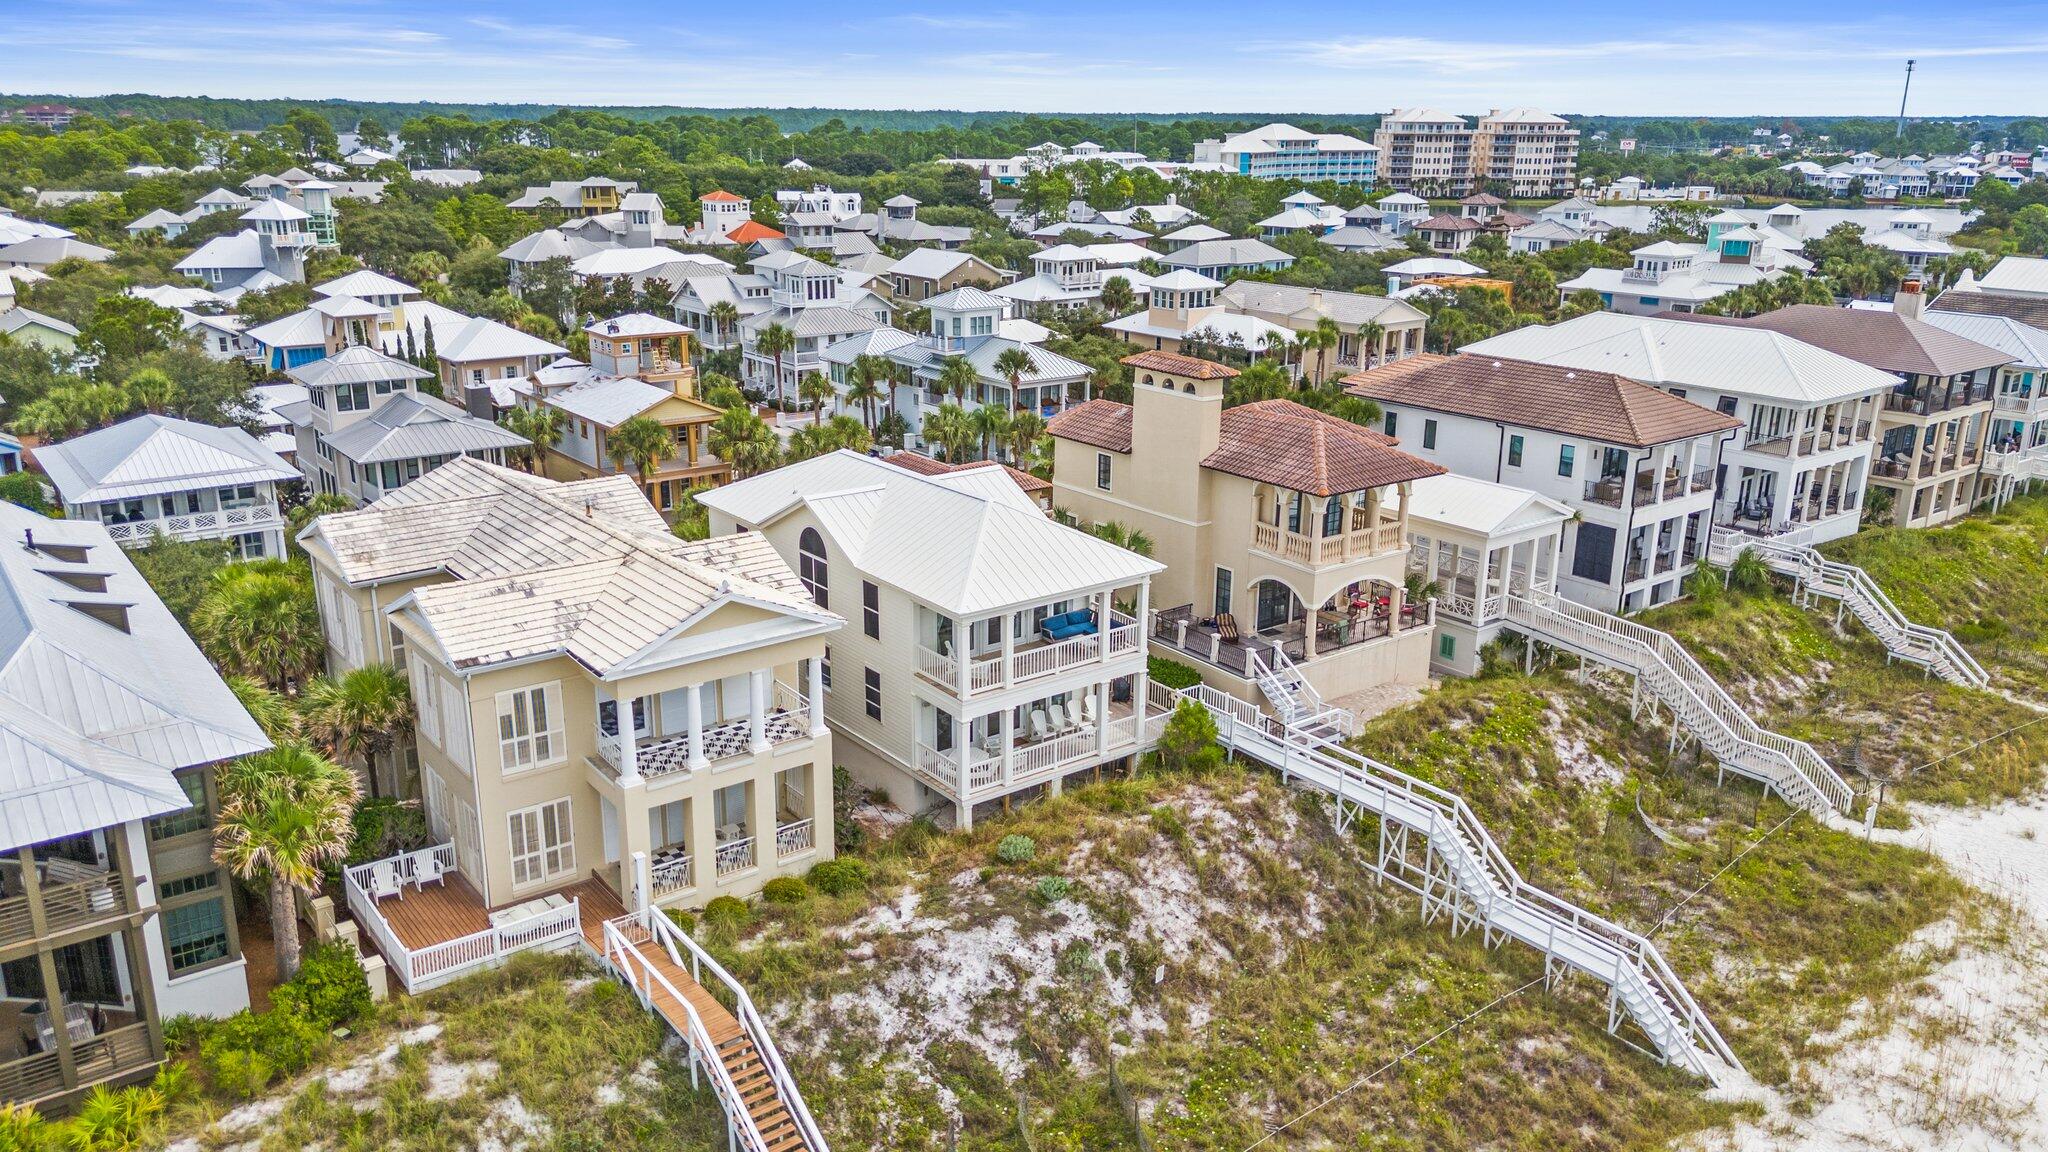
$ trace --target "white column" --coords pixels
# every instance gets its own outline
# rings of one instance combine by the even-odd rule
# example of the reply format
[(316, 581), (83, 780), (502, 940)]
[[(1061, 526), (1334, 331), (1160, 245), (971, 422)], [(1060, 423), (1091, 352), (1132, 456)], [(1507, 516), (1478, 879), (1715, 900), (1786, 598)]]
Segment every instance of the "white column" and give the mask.
[(1004, 683), (1008, 684), (1011, 680), (1015, 653), (1017, 622), (1017, 613), (1010, 611), (996, 617), (1001, 634), (999, 639)]
[(970, 782), (971, 736), (971, 723), (965, 715), (954, 718), (956, 738), (954, 751), (958, 781), (957, 793), (960, 824), (963, 830), (971, 827), (971, 786)]
[(825, 710), (825, 700), (822, 669), (823, 659), (822, 654), (809, 658), (808, 665), (807, 704), (810, 714), (810, 734), (815, 737), (826, 733)]
[(771, 669), (757, 669), (750, 674), (751, 702), (752, 706), (750, 718), (750, 751), (756, 754), (766, 751), (769, 746), (766, 735), (766, 717), (770, 696), (770, 685)]
[(626, 880), (626, 902), (628, 911), (636, 912), (650, 904), (651, 888), (650, 871), (647, 854), (641, 851), (634, 851), (627, 863), (628, 873)]
[(1108, 641), (1109, 629), (1113, 618), (1114, 598), (1114, 589), (1105, 589), (1099, 595), (1099, 606), (1097, 610), (1097, 628), (1098, 660), (1106, 663), (1110, 658), (1110, 647)]
[(1107, 757), (1109, 731), (1109, 713), (1110, 697), (1108, 681), (1101, 681), (1092, 687), (1096, 702), (1096, 754), (1098, 761)]
[(633, 715), (633, 699), (615, 690), (614, 695), (619, 735), (619, 780), (622, 785), (638, 784), (640, 778), (637, 768), (637, 745)]
[[(1149, 594), (1150, 588), (1149, 578), (1140, 583), (1137, 603), (1136, 624), (1138, 628), (1137, 641), (1138, 651), (1143, 652), (1145, 645), (1145, 630), (1149, 625)], [(1212, 597), (1213, 595), (1213, 572), (1212, 574)]]
[[(957, 694), (964, 700), (970, 693), (970, 667), (972, 658), (971, 621), (956, 616), (953, 621), (953, 643)], [(1007, 676), (1007, 667), (1003, 671)]]
[(1014, 708), (1004, 708), (997, 713), (997, 729), (999, 740), (999, 754), (1001, 758), (1001, 777), (1006, 783), (1013, 777), (1015, 756), (1013, 722)]
[(708, 764), (703, 745), (703, 726), (701, 692), (702, 684), (690, 686), (685, 693), (688, 766), (691, 771), (701, 770)]

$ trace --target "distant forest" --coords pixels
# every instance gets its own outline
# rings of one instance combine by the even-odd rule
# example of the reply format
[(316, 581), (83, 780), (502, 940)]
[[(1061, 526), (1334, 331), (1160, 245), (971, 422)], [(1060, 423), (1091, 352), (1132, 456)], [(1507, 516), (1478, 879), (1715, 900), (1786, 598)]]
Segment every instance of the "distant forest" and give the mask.
[[(312, 109), (345, 133), (365, 116), (387, 126), (427, 117), (496, 121), (542, 121), (565, 110), (595, 112), (633, 121), (659, 121), (679, 117), (727, 119), (765, 118), (786, 134), (805, 133), (834, 123), (851, 132), (914, 132), (1006, 128), (1003, 137), (1019, 138), (1019, 129), (1031, 128), (1068, 145), (1089, 137), (1110, 148), (1136, 145), (1152, 154), (1185, 159), (1185, 153), (1165, 150), (1198, 134), (1218, 135), (1281, 119), (1312, 130), (1371, 133), (1382, 113), (1341, 114), (1216, 112), (1043, 114), (1011, 111), (913, 110), (808, 108), (644, 106), (213, 98), (123, 94), (87, 97), (56, 94), (0, 94), (0, 108), (29, 103), (63, 103), (107, 119), (129, 116), (161, 121), (190, 120), (223, 130), (253, 132), (283, 123), (294, 109)], [(1589, 135), (1603, 130), (1613, 137), (1632, 136), (1648, 149), (1691, 151), (1747, 142), (1756, 126), (1805, 135), (1827, 135), (1843, 147), (1891, 151), (1895, 122), (1891, 118), (1831, 116), (1635, 117), (1561, 113)], [(2024, 148), (2048, 144), (2048, 121), (2035, 117), (1984, 114), (1955, 118), (1917, 119), (1909, 122), (1906, 145), (1922, 152), (1964, 147), (1973, 140)], [(1168, 124), (1180, 130), (1159, 133)]]

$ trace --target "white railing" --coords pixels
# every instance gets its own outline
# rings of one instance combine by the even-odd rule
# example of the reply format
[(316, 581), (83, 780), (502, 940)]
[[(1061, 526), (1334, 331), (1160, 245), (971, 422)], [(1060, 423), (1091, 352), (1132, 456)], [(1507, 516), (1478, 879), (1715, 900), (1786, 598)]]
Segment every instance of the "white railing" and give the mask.
[(179, 540), (239, 534), (279, 527), (286, 523), (273, 504), (248, 508), (197, 512), (103, 525), (116, 543), (145, 542), (158, 533)]
[(1764, 539), (1717, 527), (1710, 538), (1710, 556), (1725, 566), (1746, 550), (1755, 550), (1772, 570), (1792, 577), (1801, 592), (1835, 599), (1885, 645), (1889, 656), (1924, 667), (1950, 682), (1980, 688), (1988, 686), (1990, 677), (1980, 664), (1948, 631), (1911, 622), (1869, 575), (1859, 566), (1828, 560), (1802, 538), (1789, 534)]
[(1406, 546), (1404, 530), (1399, 521), (1354, 529), (1336, 536), (1317, 536), (1285, 530), (1276, 525), (1255, 521), (1253, 525), (1252, 548), (1307, 566), (1330, 565), (1365, 559), (1403, 550)]
[(777, 828), (776, 839), (778, 857), (786, 857), (810, 851), (815, 847), (815, 827), (814, 820), (808, 818), (781, 825)]
[(1101, 638), (1097, 633), (1090, 633), (1012, 654), (1012, 680), (1024, 680), (1100, 659)]
[(1700, 740), (1722, 766), (1766, 783), (1793, 805), (1817, 813), (1850, 813), (1855, 794), (1808, 743), (1764, 729), (1724, 691), (1677, 641), (1663, 632), (1542, 592), (1508, 597), (1507, 621), (1539, 640), (1578, 651), (1631, 670), (1656, 698), (1671, 708), (1678, 723)]
[(651, 864), (649, 873), (653, 893), (658, 897), (689, 889), (695, 885), (694, 868), (694, 855), (674, 855)]
[(721, 878), (755, 866), (755, 842), (752, 836), (725, 842), (716, 846), (715, 857), (717, 876)]
[(1096, 732), (1092, 726), (1046, 740), (1022, 746), (1015, 750), (1011, 773), (1011, 782), (1050, 770), (1068, 761), (1093, 756), (1096, 746)]
[[(1012, 651), (1007, 678), (1001, 653), (969, 658), (967, 691), (971, 695), (1102, 660), (1105, 632), (1098, 631), (1035, 647)], [(957, 693), (959, 684), (960, 668), (958, 655), (944, 655), (919, 643), (916, 654), (918, 672)], [(1106, 634), (1109, 656), (1136, 654), (1143, 647), (1137, 621), (1120, 613), (1111, 613), (1111, 624)]]
[[(819, 1130), (762, 1017), (745, 988), (687, 934), (657, 910), (647, 909), (606, 923), (607, 957), (610, 961), (615, 938), (622, 951), (640, 952), (628, 937), (629, 931), (660, 947), (677, 967), (687, 967), (693, 980), (708, 991), (724, 988), (732, 1015), (750, 1041), (780, 1101), (796, 1126), (805, 1152), (829, 1152), (829, 1147)], [(685, 1035), (700, 1063), (713, 1068), (714, 1081), (739, 1139), (757, 1141), (747, 1148), (766, 1150), (743, 1097), (736, 1090), (715, 1046), (697, 1047), (699, 1039), (709, 1045), (709, 1035), (691, 1006), (664, 977), (663, 986), (685, 1009), (697, 1035)], [(639, 955), (640, 972), (656, 976), (661, 975)], [(651, 997), (642, 991), (643, 1005), (651, 1008)], [(640, 992), (646, 985), (632, 985)]]
[[(413, 853), (347, 868), (343, 873), (346, 902), (357, 921), (368, 929), (380, 952), (408, 991), (416, 991), (474, 969), (487, 966), (516, 951), (575, 937), (580, 933), (580, 902), (573, 898), (561, 908), (548, 909), (448, 941), (408, 950), (379, 909), (377, 900), (370, 891), (371, 876), (380, 866), (395, 865), (401, 885), (413, 883)], [(453, 844), (441, 844), (430, 850), (442, 876), (457, 874)]]
[[(809, 736), (811, 720), (807, 695), (780, 681), (775, 681), (771, 696), (771, 711), (785, 713), (785, 719), (796, 724), (803, 735)], [(770, 743), (778, 743), (772, 724), (768, 733)]]
[[(1455, 928), (1467, 920), (1482, 925), (1489, 937), (1514, 938), (1545, 953), (1547, 977), (1553, 964), (1573, 968), (1607, 984), (1663, 1058), (1718, 1083), (1741, 1063), (1649, 939), (1527, 883), (1461, 796), (1415, 778), (1319, 736), (1279, 726), (1253, 706), (1202, 684), (1170, 694), (1197, 702), (1217, 716), (1220, 742), (1229, 750), (1259, 759), (1336, 797), (1341, 817), (1347, 807), (1377, 816), (1381, 823), (1380, 874), (1423, 897), (1426, 909), (1450, 909)], [(1389, 828), (1398, 827), (1423, 834), (1429, 847), (1428, 861), (1419, 866), (1399, 850), (1390, 851)], [(1451, 892), (1432, 871), (1438, 862), (1447, 874)]]

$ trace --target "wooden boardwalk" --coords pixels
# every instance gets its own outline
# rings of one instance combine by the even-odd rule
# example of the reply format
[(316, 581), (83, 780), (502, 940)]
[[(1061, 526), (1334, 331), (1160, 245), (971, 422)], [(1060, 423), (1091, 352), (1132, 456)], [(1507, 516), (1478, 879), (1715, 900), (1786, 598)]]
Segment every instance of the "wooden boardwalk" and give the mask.
[[(688, 967), (675, 963), (664, 948), (643, 930), (629, 927), (627, 935), (647, 963), (687, 1000), (709, 1035), (717, 1056), (738, 1089), (743, 1103), (766, 1143), (761, 1152), (798, 1152), (808, 1147), (752, 1040), (732, 1013), (692, 977)], [(599, 957), (604, 955), (603, 924), (625, 914), (623, 907), (605, 884), (592, 878), (565, 891), (579, 899), (585, 941)], [(667, 989), (656, 983), (650, 990), (653, 1007), (679, 1035), (688, 1036), (688, 1016)]]

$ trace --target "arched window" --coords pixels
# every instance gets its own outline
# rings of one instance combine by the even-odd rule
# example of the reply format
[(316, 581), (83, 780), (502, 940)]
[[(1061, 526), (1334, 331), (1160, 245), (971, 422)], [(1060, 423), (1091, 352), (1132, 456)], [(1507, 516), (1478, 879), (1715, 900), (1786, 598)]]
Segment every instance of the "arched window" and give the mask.
[(1196, 391), (1195, 385), (1191, 382), (1189, 382), (1184, 385), (1183, 391), (1187, 394), (1194, 394)]
[(1143, 380), (1144, 385), (1149, 386), (1154, 385), (1154, 380), (1151, 374), (1148, 373), (1144, 375)]
[(799, 576), (807, 590), (819, 606), (829, 608), (827, 564), (826, 554), (820, 534), (814, 528), (806, 528), (801, 534), (799, 544)]

